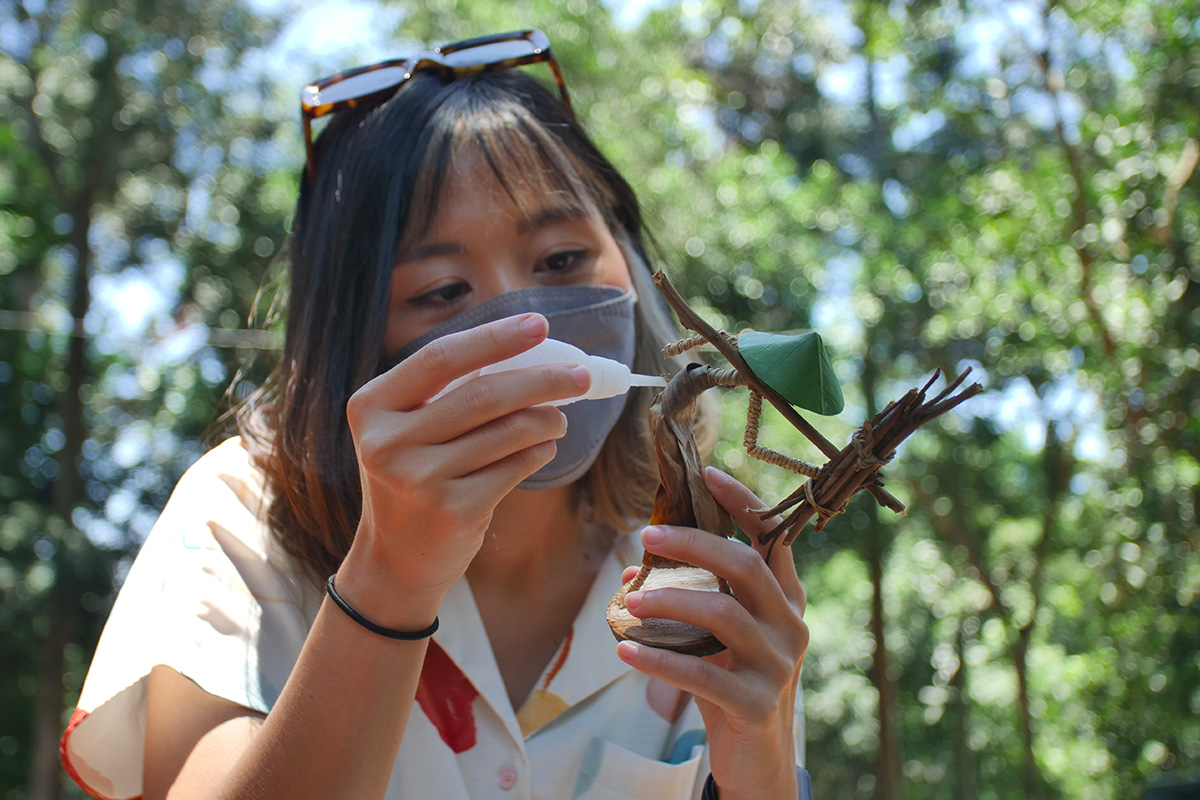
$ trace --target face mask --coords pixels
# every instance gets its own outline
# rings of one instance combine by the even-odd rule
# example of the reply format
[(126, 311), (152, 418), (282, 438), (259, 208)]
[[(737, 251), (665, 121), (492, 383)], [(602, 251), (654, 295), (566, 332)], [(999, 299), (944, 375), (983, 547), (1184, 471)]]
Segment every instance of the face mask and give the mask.
[[(401, 348), (391, 360), (389, 367), (398, 364), (428, 343), (443, 336), (521, 313), (536, 312), (546, 317), (549, 324), (549, 337), (574, 345), (587, 353), (616, 360), (632, 368), (635, 348), (634, 294), (615, 287), (599, 286), (543, 287), (518, 290), (495, 297), (450, 319)], [(566, 435), (557, 441), (557, 451), (553, 460), (518, 485), (523, 489), (551, 489), (569, 484), (580, 478), (594, 462), (607, 436), (619, 418), (626, 400), (624, 394), (609, 398), (581, 401), (559, 408), (567, 417), (568, 425)]]

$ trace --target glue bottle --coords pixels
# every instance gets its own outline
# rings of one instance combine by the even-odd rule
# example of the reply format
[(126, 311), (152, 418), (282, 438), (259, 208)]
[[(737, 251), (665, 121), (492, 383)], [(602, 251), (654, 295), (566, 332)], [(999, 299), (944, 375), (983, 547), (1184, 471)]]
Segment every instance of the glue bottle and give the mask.
[(541, 405), (561, 406), (582, 400), (607, 398), (626, 393), (634, 386), (665, 387), (667, 382), (661, 377), (636, 374), (621, 362), (603, 357), (589, 354), (568, 343), (548, 338), (532, 348), (518, 355), (487, 366), (478, 371), (461, 377), (447, 386), (439, 396), (481, 375), (489, 374), (549, 364), (577, 364), (586, 368), (592, 377), (588, 391), (581, 395), (547, 402)]

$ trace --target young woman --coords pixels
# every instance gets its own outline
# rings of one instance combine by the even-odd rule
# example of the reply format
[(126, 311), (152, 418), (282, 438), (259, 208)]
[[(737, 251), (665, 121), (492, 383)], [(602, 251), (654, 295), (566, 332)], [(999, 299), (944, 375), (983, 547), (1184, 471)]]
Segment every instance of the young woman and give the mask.
[[(558, 96), (515, 67), (544, 60), (559, 74), (543, 34), (529, 30), (451, 45), (417, 60), (344, 73), (305, 89), (305, 126), (328, 113), (331, 122), (310, 148), (294, 225), (286, 345), (265, 399), (242, 415), (242, 435), (215, 448), (185, 474), (131, 570), (105, 632), (61, 751), (71, 776), (98, 798), (691, 798), (795, 798), (809, 791), (799, 760), (797, 677), (807, 644), (803, 592), (786, 549), (768, 567), (753, 547), (676, 526), (643, 529), (657, 480), (646, 420), (649, 392), (555, 408), (547, 402), (578, 396), (588, 387), (588, 371), (565, 363), (486, 375), (444, 391), (451, 382), (554, 336), (651, 374), (670, 372), (660, 348), (675, 335), (650, 282), (640, 213), (632, 190), (581, 131), (561, 83)], [(628, 596), (633, 613), (708, 626), (729, 650), (708, 660), (613, 641), (603, 611), (643, 548), (726, 575), (739, 600), (717, 593), (659, 590)], [(705, 477), (714, 496), (748, 533), (766, 526), (750, 510), (763, 504), (732, 478), (710, 469)]]

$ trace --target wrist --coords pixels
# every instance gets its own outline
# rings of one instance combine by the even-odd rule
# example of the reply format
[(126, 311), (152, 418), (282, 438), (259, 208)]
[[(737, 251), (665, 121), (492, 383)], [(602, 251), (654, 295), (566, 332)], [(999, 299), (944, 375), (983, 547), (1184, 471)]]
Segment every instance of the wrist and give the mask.
[(757, 754), (752, 759), (737, 759), (731, 764), (727, 759), (714, 759), (717, 763), (711, 764), (715, 797), (721, 800), (743, 800), (751, 798), (755, 800), (794, 800), (797, 796), (797, 773), (794, 761), (794, 749), (790, 744), (790, 737), (786, 737), (787, 743), (772, 739), (765, 741), (745, 751)]
[(381, 627), (404, 631), (423, 630), (432, 623), (441, 605), (445, 592), (434, 587), (426, 587), (398, 578), (383, 567), (380, 559), (375, 559), (352, 546), (350, 551), (336, 573), (336, 588), (339, 595), (360, 614)]
[(783, 772), (771, 787), (760, 785), (748, 790), (741, 790), (737, 787), (722, 789), (717, 783), (713, 775), (709, 773), (702, 791), (701, 800), (741, 800), (745, 798), (753, 798), (757, 800), (794, 800), (800, 796), (798, 773), (795, 767)]

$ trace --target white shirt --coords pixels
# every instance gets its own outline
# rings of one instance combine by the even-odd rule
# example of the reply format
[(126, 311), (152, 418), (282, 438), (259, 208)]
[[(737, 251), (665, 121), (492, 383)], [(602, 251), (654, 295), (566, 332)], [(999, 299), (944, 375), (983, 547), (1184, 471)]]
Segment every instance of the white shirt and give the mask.
[[(618, 658), (604, 612), (619, 585), (623, 566), (641, 561), (640, 547), (633, 535), (622, 537), (601, 568), (570, 632), (520, 709), (513, 710), (466, 578), (453, 585), (439, 610), (441, 627), (430, 643), (414, 704), (385, 798), (599, 800), (622, 798), (677, 800), (699, 797), (708, 769), (707, 737), (691, 696), (631, 668)], [(77, 708), (61, 744), (64, 764), (73, 778), (93, 796), (121, 800), (141, 796), (146, 682), (153, 666), (168, 665), (211, 693), (260, 712), (269, 712), (290, 673), (323, 598), (323, 589), (304, 576), (272, 539), (265, 523), (265, 483), (238, 439), (230, 439), (203, 457), (184, 475), (132, 567), (101, 638)], [(798, 695), (795, 722), (798, 764), (803, 764), (803, 716)]]

